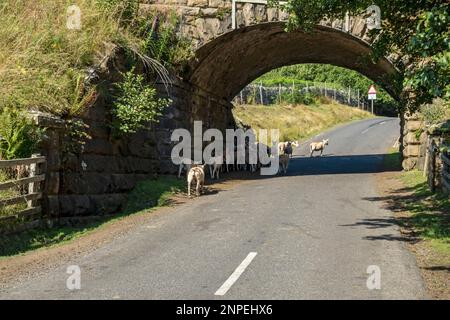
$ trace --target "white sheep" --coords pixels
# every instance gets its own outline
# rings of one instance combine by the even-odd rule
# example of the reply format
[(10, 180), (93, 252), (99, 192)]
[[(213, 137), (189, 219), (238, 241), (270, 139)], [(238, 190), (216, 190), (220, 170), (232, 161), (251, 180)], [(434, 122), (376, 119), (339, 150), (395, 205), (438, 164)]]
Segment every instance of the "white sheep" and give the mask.
[(312, 142), (310, 145), (310, 157), (312, 157), (315, 150), (316, 151), (321, 151), (320, 156), (324, 155), (323, 154), (324, 149), (327, 144), (328, 146), (329, 140), (330, 139), (324, 139), (320, 142)]

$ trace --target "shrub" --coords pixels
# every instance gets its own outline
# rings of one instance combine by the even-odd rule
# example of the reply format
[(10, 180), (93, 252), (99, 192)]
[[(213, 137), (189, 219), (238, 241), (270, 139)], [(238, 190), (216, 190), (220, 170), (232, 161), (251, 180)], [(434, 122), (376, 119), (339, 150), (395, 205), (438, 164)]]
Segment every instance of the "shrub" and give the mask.
[(281, 103), (297, 104), (310, 105), (314, 103), (318, 97), (314, 94), (309, 92), (303, 93), (299, 91), (294, 91), (293, 93), (291, 92), (283, 92), (281, 95)]
[(449, 107), (448, 105), (444, 105), (446, 104), (441, 100), (435, 99), (432, 104), (428, 104), (424, 105), (419, 109), (422, 114), (426, 123), (426, 124), (430, 124), (430, 125), (439, 123), (445, 120), (448, 116), (450, 112)]
[(135, 75), (134, 68), (130, 71), (123, 74), (124, 80), (116, 84), (118, 91), (115, 102), (113, 106), (113, 113), (114, 117), (113, 124), (113, 128), (117, 130), (119, 135), (124, 134), (133, 133), (144, 127), (149, 122), (157, 122), (162, 110), (169, 105), (170, 100), (157, 98), (156, 93), (156, 89), (145, 83), (143, 75)]

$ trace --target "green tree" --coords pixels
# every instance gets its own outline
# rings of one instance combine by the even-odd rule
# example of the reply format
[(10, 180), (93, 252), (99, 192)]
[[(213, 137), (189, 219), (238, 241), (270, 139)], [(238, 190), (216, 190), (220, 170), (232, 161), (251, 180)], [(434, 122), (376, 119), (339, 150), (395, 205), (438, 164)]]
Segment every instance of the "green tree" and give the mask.
[(382, 28), (371, 30), (374, 51), (373, 56), (375, 60), (393, 53), (398, 57), (394, 63), (404, 78), (402, 82), (409, 109), (414, 112), (420, 104), (431, 102), (433, 98), (443, 98), (448, 105), (450, 96), (449, 77), (450, 47), (449, 8), (450, 4), (445, 0), (362, 0), (358, 1), (350, 0), (288, 0), (285, 5), (280, 5), (279, 0), (271, 0), (272, 5), (281, 6), (291, 14), (288, 23), (288, 30), (299, 29), (310, 30), (323, 19), (343, 19), (347, 12), (351, 15), (364, 15), (368, 6), (374, 4), (380, 6), (382, 17)]

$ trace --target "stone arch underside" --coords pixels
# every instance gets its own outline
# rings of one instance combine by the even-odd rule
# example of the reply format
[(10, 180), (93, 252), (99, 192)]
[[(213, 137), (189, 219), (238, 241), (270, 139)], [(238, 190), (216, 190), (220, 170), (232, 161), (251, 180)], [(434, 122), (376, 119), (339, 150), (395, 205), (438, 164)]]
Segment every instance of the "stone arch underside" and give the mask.
[(318, 26), (311, 32), (296, 31), (290, 32), (285, 32), (285, 22), (271, 22), (245, 27), (229, 32), (210, 41), (197, 50), (196, 55), (190, 65), (190, 74), (188, 78), (191, 85), (222, 99), (229, 101), (240, 92), (242, 88), (261, 75), (271, 70), (282, 66), (306, 63), (313, 63), (330, 64), (350, 69), (357, 71), (383, 87), (394, 99), (398, 99), (399, 95), (395, 85), (397, 71), (390, 61), (384, 58), (375, 63), (370, 60), (369, 56), (372, 50), (368, 43), (340, 30), (324, 26)]

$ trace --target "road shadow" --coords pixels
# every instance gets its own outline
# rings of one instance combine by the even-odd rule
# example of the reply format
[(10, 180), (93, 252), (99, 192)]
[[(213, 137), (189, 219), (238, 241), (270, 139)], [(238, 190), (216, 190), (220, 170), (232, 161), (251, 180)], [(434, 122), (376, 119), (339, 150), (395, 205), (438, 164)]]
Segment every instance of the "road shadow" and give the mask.
[(399, 241), (413, 243), (419, 242), (424, 237), (431, 239), (447, 239), (450, 235), (450, 204), (447, 195), (437, 193), (433, 194), (429, 190), (426, 182), (420, 182), (413, 186), (400, 188), (395, 188), (380, 196), (362, 198), (364, 200), (379, 203), (380, 207), (396, 214), (392, 217), (376, 218), (369, 218), (363, 219), (352, 224), (340, 225), (342, 227), (362, 227), (368, 229), (384, 229), (394, 226), (399, 227), (402, 235), (386, 234), (365, 237), (365, 239), (370, 240)]
[(350, 174), (378, 173), (388, 171), (400, 171), (400, 168), (393, 168), (384, 166), (383, 161), (389, 155), (383, 154), (344, 155), (331, 155), (325, 154), (322, 156), (308, 157), (303, 157), (299, 156), (292, 158), (289, 165), (288, 176), (295, 175), (307, 175)]
[(293, 176), (326, 175), (347, 174), (360, 174), (401, 171), (401, 167), (395, 166), (385, 165), (385, 159), (392, 155), (386, 154), (347, 155), (339, 155), (325, 154), (322, 156), (316, 156), (312, 157), (306, 156), (295, 156), (290, 159), (289, 167), (286, 174), (280, 173), (273, 175), (261, 175), (259, 170), (253, 173), (247, 170), (239, 171), (232, 170), (221, 172), (220, 179), (211, 179), (207, 173), (206, 181), (206, 185), (211, 185), (218, 182), (223, 182), (229, 180), (248, 180), (271, 179)]

